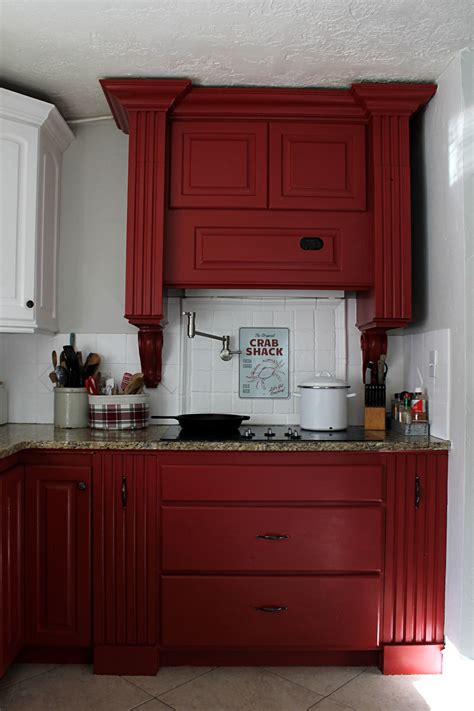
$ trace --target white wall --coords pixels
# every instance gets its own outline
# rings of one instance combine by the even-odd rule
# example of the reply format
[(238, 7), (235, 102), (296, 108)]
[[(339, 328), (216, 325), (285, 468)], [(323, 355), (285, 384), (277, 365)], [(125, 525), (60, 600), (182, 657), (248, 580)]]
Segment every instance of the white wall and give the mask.
[(415, 319), (408, 332), (416, 341), (420, 333), (425, 340), (430, 333), (445, 329), (450, 329), (449, 409), (451, 446), (449, 481), (446, 631), (449, 642), (459, 653), (474, 658), (474, 612), (472, 555), (473, 543), (472, 512), (473, 500), (473, 434), (474, 424), (472, 403), (473, 317), (472, 209), (473, 205), (472, 182), (473, 155), (472, 52), (465, 51), (457, 56), (439, 79), (437, 93), (415, 125), (413, 164), (414, 258), (414, 295)]

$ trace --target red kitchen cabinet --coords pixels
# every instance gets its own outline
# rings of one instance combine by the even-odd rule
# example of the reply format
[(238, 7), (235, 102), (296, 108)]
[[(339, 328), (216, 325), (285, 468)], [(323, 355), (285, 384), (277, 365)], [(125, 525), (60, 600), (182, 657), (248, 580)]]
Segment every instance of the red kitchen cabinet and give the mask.
[(24, 476), (24, 470), (22, 465), (18, 465), (0, 474), (0, 678), (4, 675), (10, 665), (21, 650), (24, 642)]
[(30, 647), (88, 647), (91, 642), (91, 470), (89, 466), (49, 463), (37, 465), (27, 464), (25, 468), (25, 554), (27, 559), (25, 594), (26, 627), (25, 644)]
[(170, 206), (174, 208), (265, 208), (267, 204), (267, 176), (268, 170), (267, 147), (267, 124), (263, 122), (185, 122), (173, 123), (171, 151), (172, 156), (170, 182), (171, 187)]
[(368, 214), (361, 212), (333, 213), (290, 211), (169, 210), (167, 222), (168, 229), (165, 240), (165, 260), (164, 283), (168, 288), (193, 287), (255, 287), (334, 288), (360, 289), (369, 287), (372, 282), (372, 265), (370, 253), (370, 228)]
[(364, 210), (366, 206), (366, 171), (365, 126), (357, 124), (341, 124), (298, 122), (270, 122), (270, 134), (269, 187), (270, 192), (269, 205), (271, 209), (292, 209), (332, 211), (337, 210)]
[(157, 467), (155, 457), (135, 453), (125, 454), (98, 454), (94, 466), (94, 564), (94, 672), (105, 674), (156, 674), (159, 661), (158, 639), (159, 583), (158, 567), (159, 563), (158, 494)]
[(430, 84), (355, 84), (349, 89), (304, 89), (193, 87), (189, 81), (146, 79), (109, 79), (100, 81), (119, 128), (130, 135), (127, 246), (126, 318), (138, 327), (141, 364), (147, 386), (156, 387), (161, 379), (161, 356), (163, 340), (163, 288), (328, 288), (358, 291), (357, 324), (362, 333), (363, 367), (387, 351), (386, 330), (407, 325), (411, 318), (411, 261), (409, 117), (431, 99), (437, 87)]

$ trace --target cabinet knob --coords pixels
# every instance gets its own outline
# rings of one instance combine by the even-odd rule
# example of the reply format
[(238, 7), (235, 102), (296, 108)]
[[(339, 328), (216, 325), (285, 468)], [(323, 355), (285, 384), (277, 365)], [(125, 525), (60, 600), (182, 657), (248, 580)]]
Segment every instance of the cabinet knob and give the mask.
[(321, 237), (315, 236), (309, 236), (307, 237), (303, 237), (300, 241), (300, 247), (304, 250), (318, 251), (322, 249), (324, 245), (324, 241)]
[(82, 481), (79, 481), (77, 485), (77, 488), (81, 491), (83, 491), (87, 489), (87, 485), (86, 482)]
[(31, 309), (32, 308), (34, 307), (34, 301), (30, 300), (29, 299), (26, 303), (27, 308)]

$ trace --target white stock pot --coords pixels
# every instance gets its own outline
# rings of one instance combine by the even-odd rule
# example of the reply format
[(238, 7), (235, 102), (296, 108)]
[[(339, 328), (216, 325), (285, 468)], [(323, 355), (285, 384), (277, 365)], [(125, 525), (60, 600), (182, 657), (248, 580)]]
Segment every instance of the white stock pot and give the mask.
[(347, 394), (350, 385), (343, 381), (334, 377), (327, 371), (321, 371), (311, 380), (298, 385), (302, 392), (293, 394), (301, 398), (300, 417), (300, 425), (302, 429), (321, 431), (335, 431), (347, 429), (347, 398), (355, 397), (355, 393)]

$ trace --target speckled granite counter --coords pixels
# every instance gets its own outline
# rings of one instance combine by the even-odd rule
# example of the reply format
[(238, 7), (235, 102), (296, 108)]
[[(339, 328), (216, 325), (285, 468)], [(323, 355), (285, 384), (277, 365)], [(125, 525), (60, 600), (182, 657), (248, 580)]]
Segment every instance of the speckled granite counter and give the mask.
[(125, 432), (101, 432), (88, 429), (67, 430), (55, 428), (51, 425), (19, 424), (0, 425), (0, 459), (25, 449), (88, 450), (118, 449), (125, 450), (189, 450), (224, 451), (377, 451), (448, 450), (451, 442), (435, 438), (405, 437), (391, 432), (369, 432), (367, 441), (342, 441), (262, 442), (223, 441), (219, 442), (199, 441), (183, 441), (165, 442), (159, 440), (167, 426), (152, 426), (145, 430)]

